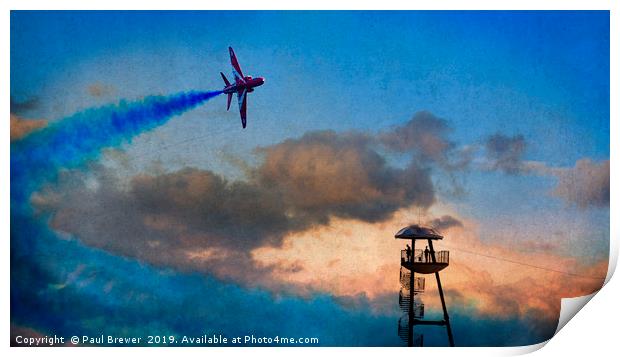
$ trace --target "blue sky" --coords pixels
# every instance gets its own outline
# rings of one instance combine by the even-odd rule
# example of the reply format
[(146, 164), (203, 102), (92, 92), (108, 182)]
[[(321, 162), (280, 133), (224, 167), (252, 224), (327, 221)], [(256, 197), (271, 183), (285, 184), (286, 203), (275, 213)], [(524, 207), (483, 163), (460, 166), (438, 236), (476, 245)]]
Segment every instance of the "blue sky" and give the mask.
[[(244, 155), (256, 146), (268, 144), (312, 130), (322, 129), (375, 131), (407, 121), (418, 110), (428, 110), (445, 119), (454, 127), (453, 139), (462, 144), (475, 142), (492, 133), (523, 134), (528, 141), (527, 158), (556, 166), (568, 166), (584, 156), (602, 160), (609, 156), (609, 21), (607, 12), (301, 12), (89, 12), (12, 12), (11, 95), (17, 100), (41, 97), (41, 109), (27, 114), (54, 120), (94, 104), (102, 104), (114, 100), (195, 89), (216, 89), (222, 86), (217, 71), (230, 72), (225, 46), (234, 45), (245, 72), (266, 77), (269, 83), (249, 99), (250, 129), (240, 134), (232, 130), (236, 124), (235, 113), (225, 113), (220, 104), (191, 113), (151, 136), (156, 145), (168, 145), (204, 135), (212, 148), (235, 141), (234, 148)], [(85, 95), (86, 88), (98, 82), (114, 89), (114, 94), (98, 101)], [(204, 160), (189, 153), (180, 156), (191, 164), (207, 165)]]
[[(24, 118), (58, 121), (78, 111), (124, 100), (136, 100), (151, 95), (167, 95), (190, 90), (215, 90), (224, 87), (218, 72), (230, 73), (227, 46), (233, 46), (246, 75), (263, 76), (267, 82), (248, 97), (248, 128), (242, 131), (235, 105), (226, 113), (223, 95), (117, 148), (125, 155), (105, 157), (101, 162), (129, 180), (138, 173), (174, 172), (188, 166), (212, 171), (234, 180), (245, 178), (236, 158), (254, 167), (263, 160), (255, 148), (274, 145), (312, 131), (329, 129), (340, 133), (352, 131), (372, 136), (406, 124), (419, 111), (429, 111), (446, 122), (456, 150), (483, 146), (490, 135), (522, 136), (527, 143), (521, 160), (543, 163), (548, 168), (570, 169), (582, 158), (598, 162), (609, 160), (609, 13), (588, 11), (488, 12), (387, 12), (341, 11), (321, 12), (146, 12), (40, 12), (12, 11), (11, 18), (11, 99), (17, 103), (35, 99), (37, 104), (16, 114)], [(530, 240), (557, 233), (561, 256), (575, 256), (592, 264), (608, 254), (609, 207), (576, 207), (551, 194), (559, 179), (552, 175), (512, 175), (499, 171), (474, 169), (456, 173), (433, 169), (432, 176), (438, 190), (437, 200), (480, 224), (481, 242), (491, 243), (511, 226)], [(455, 174), (466, 192), (456, 197), (442, 188)], [(393, 167), (404, 168), (409, 162), (409, 154), (386, 154), (385, 158)], [(363, 316), (370, 325), (381, 324), (381, 318)], [(483, 160), (481, 148), (475, 159)], [(324, 304), (331, 310), (331, 300)], [(192, 276), (178, 279), (199, 279)]]
[[(518, 12), (514, 13), (456, 12), (338, 12), (321, 13), (261, 12), (141, 12), (137, 13), (13, 12), (11, 51), (12, 97), (24, 99), (54, 91), (56, 98), (64, 102), (65, 111), (38, 113), (51, 119), (85, 105), (82, 93), (69, 93), (75, 79), (97, 81), (117, 87), (119, 91), (137, 96), (151, 94), (148, 90), (167, 92), (186, 89), (221, 87), (216, 71), (229, 73), (225, 46), (234, 45), (246, 72), (264, 75), (269, 81), (262, 94), (254, 97), (251, 108), (260, 127), (278, 125), (282, 130), (256, 137), (273, 137), (283, 130), (289, 135), (301, 129), (321, 127), (367, 129), (372, 130), (407, 120), (415, 111), (426, 109), (467, 130), (455, 130), (455, 139), (468, 142), (498, 130), (522, 133), (533, 141), (537, 159), (567, 166), (583, 155), (603, 159), (608, 155), (609, 79), (609, 52), (608, 14), (604, 12)], [(106, 64), (112, 67), (133, 60), (130, 67), (107, 73)], [(544, 135), (549, 129), (580, 136)], [(562, 147), (563, 141), (581, 140), (581, 146)], [(549, 138), (561, 137), (562, 141), (549, 143)], [(165, 74), (156, 70), (167, 67)]]

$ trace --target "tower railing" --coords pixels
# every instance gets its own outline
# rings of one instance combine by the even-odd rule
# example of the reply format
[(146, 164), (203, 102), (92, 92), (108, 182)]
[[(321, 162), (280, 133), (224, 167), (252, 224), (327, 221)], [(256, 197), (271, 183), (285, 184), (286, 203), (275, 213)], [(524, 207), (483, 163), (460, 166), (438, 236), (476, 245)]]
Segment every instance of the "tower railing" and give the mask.
[(416, 249), (410, 254), (406, 254), (409, 252), (406, 250), (401, 250), (401, 265), (405, 263), (425, 264), (426, 263), (430, 264), (435, 263), (445, 264), (449, 264), (449, 251), (435, 251), (435, 262), (432, 258), (432, 254), (429, 250), (428, 254), (425, 254), (425, 250), (420, 249)]

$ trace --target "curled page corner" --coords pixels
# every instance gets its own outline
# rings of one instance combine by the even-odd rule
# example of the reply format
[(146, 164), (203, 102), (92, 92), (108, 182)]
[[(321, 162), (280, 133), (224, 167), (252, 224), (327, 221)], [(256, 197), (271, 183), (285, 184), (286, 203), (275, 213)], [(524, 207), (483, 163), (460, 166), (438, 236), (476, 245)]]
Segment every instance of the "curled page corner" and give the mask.
[(561, 305), (560, 314), (557, 327), (552, 337), (542, 342), (531, 345), (519, 347), (513, 350), (514, 355), (525, 355), (542, 349), (556, 335), (600, 290), (588, 295), (570, 298), (561, 298)]
[[(593, 297), (605, 287), (612, 277), (615, 271), (617, 266), (619, 249), (618, 244), (614, 239), (610, 239), (610, 251), (608, 269), (605, 280), (600, 289), (588, 295), (577, 297), (561, 299), (561, 308), (558, 323), (554, 336), (583, 308)], [(547, 342), (543, 342), (541, 348), (550, 340), (545, 341)]]
[[(611, 239), (610, 256), (608, 270), (605, 280), (600, 289), (588, 295), (570, 298), (561, 298), (561, 306), (558, 324), (553, 336), (557, 335), (560, 330), (565, 327), (568, 322), (599, 292), (600, 292), (609, 281), (613, 275), (617, 266), (618, 254), (618, 250), (613, 241)], [(540, 348), (542, 348), (550, 339), (541, 344)]]
[(613, 275), (617, 266), (618, 254), (618, 249), (615, 242), (611, 239), (610, 256), (609, 260), (608, 271), (604, 282), (600, 289), (588, 295), (569, 298), (562, 298), (561, 303), (560, 314), (557, 327), (552, 337), (545, 341), (532, 345), (519, 347), (513, 350), (514, 355), (522, 355), (537, 351), (545, 346), (560, 330), (564, 328), (569, 321), (598, 293), (600, 292), (609, 281)]
[(598, 292), (598, 291), (591, 294), (583, 296), (570, 298), (565, 298), (561, 299), (561, 308), (558, 323), (554, 336), (586, 305)]

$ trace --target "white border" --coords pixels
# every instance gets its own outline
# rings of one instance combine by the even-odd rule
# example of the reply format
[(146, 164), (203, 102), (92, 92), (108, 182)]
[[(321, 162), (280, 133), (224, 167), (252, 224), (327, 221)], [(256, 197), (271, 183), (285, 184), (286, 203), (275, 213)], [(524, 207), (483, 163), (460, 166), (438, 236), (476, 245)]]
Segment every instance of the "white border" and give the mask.
[(56, 0), (52, 2), (43, 0), (5, 0), (8, 9), (79, 9), (96, 10), (111, 9), (196, 10), (204, 9), (223, 10), (234, 10), (238, 9), (251, 10), (320, 10), (324, 9), (335, 10), (378, 10), (405, 10), (409, 9), (422, 10), (518, 10), (570, 10), (574, 9), (585, 10), (605, 10), (612, 9), (614, 5), (612, 0), (525, 0), (517, 1), (473, 0), (468, 1), (456, 0), (440, 0), (432, 1), (412, 0), (405, 2), (397, 0), (382, 0), (381, 2), (365, 0), (361, 0), (354, 2), (338, 0), (312, 0), (290, 1), (263, 0), (258, 7), (256, 1), (246, 0), (223, 1), (213, 2), (190, 0), (177, 0), (173, 2), (158, 0), (147, 1), (117, 0), (102, 1), (98, 0), (85, 1), (81, 0)]
[[(292, 10), (315, 9), (361, 9), (478, 10), (482, 9), (497, 10), (611, 10), (611, 85), (610, 92), (611, 98), (618, 99), (618, 65), (620, 58), (618, 54), (619, 29), (618, 6), (614, 1), (594, 0), (585, 1), (567, 0), (533, 0), (511, 1), (473, 0), (467, 1), (450, 0), (438, 1), (410, 1), (384, 0), (380, 2), (363, 0), (354, 3), (334, 0), (309, 0), (292, 2), (262, 1), (260, 5), (248, 0), (233, 0), (210, 3), (185, 0), (166, 1), (154, 0), (141, 2), (125, 0), (92, 1), (64, 0), (49, 1), (39, 0), (5, 0), (0, 3), (2, 8), (0, 45), (2, 49), (2, 79), (10, 78), (9, 56), (10, 50), (10, 9), (81, 9), (96, 10), (151, 9), (155, 10), (174, 9), (288, 9)], [(609, 282), (617, 263), (618, 255), (618, 225), (616, 211), (619, 196), (612, 183), (611, 196), (611, 231), (610, 267), (607, 277), (608, 285), (574, 318), (537, 354), (544, 356), (591, 354), (616, 350), (614, 322), (618, 315), (617, 301), (620, 301), (620, 284), (616, 281)], [(6, 342), (4, 347), (8, 353), (19, 355), (41, 352), (52, 355), (81, 355), (85, 353), (102, 356), (111, 353), (145, 353), (159, 355), (170, 353), (179, 353), (203, 356), (208, 351), (202, 348), (169, 349), (163, 348), (148, 349), (140, 348), (124, 349), (90, 348), (86, 350), (78, 349), (33, 349), (8, 347), (10, 302), (9, 297), (9, 241), (9, 186), (9, 146), (5, 144), (0, 149), (0, 163), (5, 171), (0, 177), (0, 197), (4, 198), (1, 202), (3, 242), (2, 259), (4, 272), (2, 278), (3, 293), (1, 297), (3, 316), (2, 332)], [(374, 348), (357, 349), (345, 348), (321, 348), (320, 352), (314, 348), (223, 348), (207, 350), (219, 355), (255, 354), (261, 356), (276, 354), (293, 354), (303, 356), (313, 356), (317, 353), (340, 354), (413, 353), (400, 348)], [(547, 343), (515, 348), (472, 348), (440, 349), (434, 348), (416, 349), (414, 354), (428, 356), (437, 354), (482, 356), (522, 354), (536, 350)], [(610, 157), (618, 157), (618, 100), (611, 100), (611, 147)], [(1, 87), (2, 95), (0, 104), (5, 115), (9, 113), (10, 81), (3, 79)], [(611, 181), (616, 183), (618, 176), (618, 167), (611, 161)], [(5, 124), (0, 128), (2, 137), (9, 142), (9, 126)]]

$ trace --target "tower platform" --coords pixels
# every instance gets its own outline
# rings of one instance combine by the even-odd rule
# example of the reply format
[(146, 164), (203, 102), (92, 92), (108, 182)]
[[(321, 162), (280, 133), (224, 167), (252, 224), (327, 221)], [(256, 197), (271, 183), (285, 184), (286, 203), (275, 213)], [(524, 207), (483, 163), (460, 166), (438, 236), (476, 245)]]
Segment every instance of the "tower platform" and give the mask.
[(449, 265), (449, 251), (442, 251), (434, 252), (435, 259), (432, 259), (431, 252), (425, 255), (425, 251), (420, 249), (413, 250), (413, 255), (407, 254), (407, 250), (401, 250), (401, 266), (416, 273), (425, 274), (430, 274), (441, 271)]

